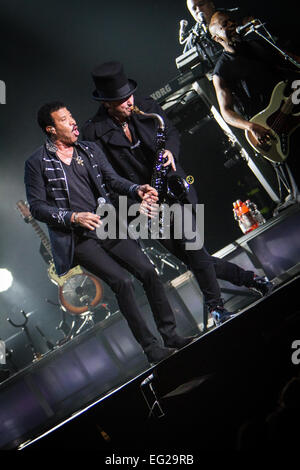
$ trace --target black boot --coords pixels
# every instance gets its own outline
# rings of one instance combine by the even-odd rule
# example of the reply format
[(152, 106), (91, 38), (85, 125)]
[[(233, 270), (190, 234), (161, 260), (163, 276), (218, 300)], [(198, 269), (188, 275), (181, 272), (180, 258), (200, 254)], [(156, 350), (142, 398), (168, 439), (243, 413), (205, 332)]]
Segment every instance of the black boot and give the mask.
[(247, 285), (248, 288), (256, 293), (257, 293), (262, 297), (266, 296), (270, 294), (274, 288), (274, 284), (266, 277), (260, 277), (256, 275), (254, 275), (253, 280), (249, 283)]
[(164, 343), (166, 347), (180, 349), (186, 346), (194, 341), (198, 338), (198, 335), (196, 335), (185, 337), (176, 334), (164, 340)]
[(149, 362), (151, 366), (155, 365), (174, 354), (177, 350), (178, 349), (165, 347), (155, 344), (148, 348), (144, 351)]

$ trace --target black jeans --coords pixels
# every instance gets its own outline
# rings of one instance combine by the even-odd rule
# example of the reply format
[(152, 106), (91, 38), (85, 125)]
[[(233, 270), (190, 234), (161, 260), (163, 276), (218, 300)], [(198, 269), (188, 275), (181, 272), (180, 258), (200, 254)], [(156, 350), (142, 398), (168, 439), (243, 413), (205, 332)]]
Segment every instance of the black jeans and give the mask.
[(120, 309), (125, 317), (134, 336), (145, 351), (158, 344), (158, 340), (151, 331), (142, 316), (136, 301), (133, 283), (128, 271), (141, 281), (151, 307), (157, 328), (164, 340), (174, 337), (176, 326), (175, 318), (165, 293), (163, 285), (158, 276), (153, 265), (142, 251), (136, 241), (130, 239), (102, 242), (95, 238), (76, 238), (75, 248), (74, 263), (79, 264), (95, 275), (102, 279), (109, 285), (116, 295)]

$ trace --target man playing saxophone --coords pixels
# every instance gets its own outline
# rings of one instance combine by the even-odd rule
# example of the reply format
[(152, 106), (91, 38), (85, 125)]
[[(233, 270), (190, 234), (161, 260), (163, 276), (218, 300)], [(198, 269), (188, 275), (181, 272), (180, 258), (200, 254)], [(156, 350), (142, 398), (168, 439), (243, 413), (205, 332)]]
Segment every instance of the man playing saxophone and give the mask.
[[(137, 83), (126, 76), (122, 65), (118, 62), (108, 62), (95, 67), (92, 73), (93, 80), (96, 87), (92, 97), (101, 103), (97, 112), (93, 118), (87, 121), (83, 128), (83, 138), (88, 141), (95, 141), (105, 153), (112, 166), (118, 174), (138, 184), (151, 181), (157, 148), (157, 120), (152, 118), (154, 113), (160, 115), (165, 125), (164, 148), (165, 167), (170, 166), (169, 177), (176, 172), (177, 176), (185, 179), (186, 175), (178, 160), (180, 145), (179, 135), (160, 106), (150, 97), (135, 100), (134, 94), (137, 88)], [(160, 243), (179, 259), (184, 262), (193, 273), (204, 296), (205, 301), (216, 325), (221, 324), (233, 315), (224, 308), (217, 277), (239, 286), (244, 285), (255, 290), (261, 295), (267, 295), (272, 288), (272, 284), (265, 278), (259, 278), (251, 271), (247, 271), (234, 264), (209, 255), (204, 247), (191, 250), (187, 249), (185, 230), (182, 229), (183, 236), (179, 239), (174, 234), (174, 230), (170, 230), (170, 237), (163, 239), (159, 239)], [(197, 206), (197, 197), (195, 189), (190, 186), (185, 202)], [(145, 200), (140, 210), (151, 213), (151, 206)], [(133, 112), (135, 104), (142, 113)], [(194, 220), (193, 226), (197, 225)]]

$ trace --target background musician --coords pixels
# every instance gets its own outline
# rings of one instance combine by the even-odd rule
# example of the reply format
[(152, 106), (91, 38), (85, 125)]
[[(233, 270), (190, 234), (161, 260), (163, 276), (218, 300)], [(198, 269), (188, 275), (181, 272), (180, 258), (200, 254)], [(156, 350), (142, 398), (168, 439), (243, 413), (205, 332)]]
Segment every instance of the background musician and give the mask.
[(216, 42), (222, 46), (223, 52), (216, 65), (213, 74), (213, 81), (222, 116), (226, 122), (232, 126), (250, 132), (262, 148), (269, 143), (272, 136), (268, 128), (256, 123), (250, 122), (252, 117), (266, 108), (269, 104), (274, 87), (282, 80), (294, 80), (298, 77), (296, 71), (289, 68), (277, 51), (263, 41), (251, 38), (244, 38), (236, 32), (237, 24), (227, 13), (217, 12), (212, 15), (209, 27), (210, 34)]
[[(107, 205), (111, 204), (108, 187), (120, 194), (135, 197), (139, 200), (145, 198), (157, 198), (157, 192), (148, 185), (135, 184), (117, 175), (98, 146), (90, 142), (78, 141), (79, 132), (76, 121), (62, 102), (51, 102), (42, 106), (38, 113), (38, 123), (46, 135), (46, 141), (25, 163), (25, 181), (27, 197), (33, 217), (48, 225), (52, 252), (57, 274), (61, 276), (65, 274), (77, 263), (106, 282), (115, 294), (120, 308), (135, 338), (141, 346), (150, 364), (158, 363), (192, 341), (194, 337), (183, 337), (177, 334), (175, 317), (167, 298), (164, 287), (148, 257), (144, 254), (135, 240), (128, 238), (123, 239), (119, 237), (100, 239), (96, 230), (102, 223), (97, 212), (99, 196)], [(142, 284), (148, 299), (156, 325), (164, 343), (150, 330), (137, 303), (133, 282), (129, 273), (137, 277)]]
[[(96, 89), (93, 94), (93, 98), (101, 104), (94, 117), (85, 123), (83, 130), (83, 135), (86, 140), (95, 141), (104, 151), (111, 164), (119, 174), (138, 184), (142, 180), (150, 183), (152, 174), (156, 150), (156, 124), (152, 117), (132, 114), (133, 105), (136, 103), (141, 110), (149, 114), (156, 113), (162, 116), (166, 124), (165, 165), (170, 166), (172, 171), (176, 170), (179, 175), (185, 177), (185, 173), (178, 162), (180, 147), (180, 140), (176, 130), (160, 106), (151, 98), (135, 99), (134, 94), (137, 88), (137, 83), (131, 79), (127, 79), (122, 66), (119, 62), (107, 62), (96, 67), (92, 73)], [(209, 255), (205, 248), (187, 251), (186, 246), (185, 229), (182, 230), (183, 235), (181, 239), (175, 237), (171, 226), (171, 238), (159, 240), (168, 250), (187, 265), (193, 272), (216, 324), (222, 323), (232, 316), (224, 307), (220, 289), (217, 278), (224, 279), (236, 285), (244, 285), (255, 289), (262, 295), (268, 294), (273, 285), (266, 279), (256, 277), (252, 271), (246, 271), (234, 264)], [(187, 202), (197, 204), (197, 196), (192, 187)], [(197, 225), (193, 217), (193, 226)], [(143, 206), (146, 211), (149, 207)]]

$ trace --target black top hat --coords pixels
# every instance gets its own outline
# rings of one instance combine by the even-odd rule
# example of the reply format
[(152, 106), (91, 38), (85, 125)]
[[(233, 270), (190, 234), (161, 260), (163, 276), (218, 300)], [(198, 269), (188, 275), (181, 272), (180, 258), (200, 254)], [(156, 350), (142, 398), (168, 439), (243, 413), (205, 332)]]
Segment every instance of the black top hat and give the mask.
[(125, 99), (133, 94), (137, 87), (137, 83), (133, 80), (127, 78), (125, 74), (121, 63), (110, 61), (112, 62), (107, 62), (95, 67), (92, 72), (92, 76), (96, 87), (96, 89), (93, 93), (93, 99), (100, 101), (116, 101)]

